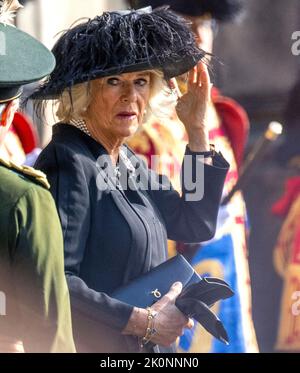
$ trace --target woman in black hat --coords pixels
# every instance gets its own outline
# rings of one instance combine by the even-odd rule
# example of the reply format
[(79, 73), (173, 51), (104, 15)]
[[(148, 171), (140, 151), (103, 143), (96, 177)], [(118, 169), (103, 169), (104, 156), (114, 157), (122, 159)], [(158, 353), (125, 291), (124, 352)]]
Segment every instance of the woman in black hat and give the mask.
[[(65, 248), (65, 268), (72, 300), (74, 332), (78, 351), (95, 352), (124, 352), (140, 350), (140, 337), (153, 342), (143, 347), (142, 351), (152, 351), (152, 345), (170, 346), (186, 327), (191, 327), (192, 323), (174, 305), (175, 299), (181, 290), (181, 283), (174, 284), (169, 293), (147, 310), (131, 306), (109, 296), (114, 290), (167, 260), (166, 237), (183, 240), (190, 239), (196, 242), (209, 239), (214, 234), (217, 211), (228, 164), (221, 155), (211, 151), (208, 142), (205, 114), (210, 95), (210, 82), (206, 67), (200, 61), (205, 54), (196, 45), (192, 34), (181, 18), (166, 9), (152, 10), (148, 8), (136, 11), (109, 12), (72, 28), (62, 35), (53, 50), (58, 63), (48, 82), (32, 96), (42, 101), (40, 107), (49, 99), (57, 100), (59, 123), (54, 126), (52, 140), (40, 155), (36, 165), (48, 175), (62, 224)], [(145, 110), (149, 110), (149, 103), (158, 86), (163, 86), (171, 78), (189, 70), (189, 92), (178, 101), (177, 108), (190, 136), (187, 151), (194, 174), (197, 166), (203, 167), (204, 177), (197, 180), (193, 191), (184, 188), (182, 197), (170, 187), (166, 178), (152, 174), (133, 152), (122, 143), (133, 134), (142, 122)], [(153, 316), (156, 320), (150, 334), (146, 329)], [(196, 194), (201, 183), (204, 183), (204, 196)], [(202, 163), (197, 159), (197, 153), (208, 158)]]

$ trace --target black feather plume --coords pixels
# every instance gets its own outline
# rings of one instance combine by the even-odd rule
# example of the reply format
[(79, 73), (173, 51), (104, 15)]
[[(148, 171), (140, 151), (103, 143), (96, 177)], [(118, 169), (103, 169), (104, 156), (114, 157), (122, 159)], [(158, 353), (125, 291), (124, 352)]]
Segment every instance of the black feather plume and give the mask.
[(189, 27), (181, 17), (164, 7), (151, 11), (130, 11), (126, 13), (120, 12), (108, 12), (68, 29), (59, 39), (52, 50), (56, 58), (56, 67), (48, 81), (33, 94), (31, 98), (55, 98), (67, 87), (101, 77), (128, 72), (150, 69), (161, 69), (167, 79), (182, 74), (192, 68), (206, 54), (196, 44), (192, 33)]

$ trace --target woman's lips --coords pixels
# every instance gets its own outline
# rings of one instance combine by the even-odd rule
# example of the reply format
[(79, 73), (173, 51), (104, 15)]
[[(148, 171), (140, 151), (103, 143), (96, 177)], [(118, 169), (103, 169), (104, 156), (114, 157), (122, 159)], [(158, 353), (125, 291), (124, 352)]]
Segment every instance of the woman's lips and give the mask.
[(123, 120), (131, 120), (136, 119), (137, 115), (135, 112), (121, 112), (117, 114), (117, 117)]

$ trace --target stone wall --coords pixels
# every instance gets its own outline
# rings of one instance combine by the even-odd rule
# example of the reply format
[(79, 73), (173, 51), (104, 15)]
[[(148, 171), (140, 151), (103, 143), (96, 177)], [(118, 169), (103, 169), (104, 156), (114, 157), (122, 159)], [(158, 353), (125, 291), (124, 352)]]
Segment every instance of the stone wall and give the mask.
[(295, 0), (245, 0), (247, 13), (243, 22), (234, 25), (230, 24), (221, 26), (215, 42), (214, 53), (225, 65), (215, 64), (218, 78), (217, 83), (222, 87), (224, 92), (239, 99), (247, 107), (250, 115), (261, 120), (265, 118), (280, 118), (281, 111), (286, 102), (287, 96), (294, 83), (300, 64), (300, 56), (294, 56), (291, 49), (294, 42), (292, 38), (293, 31), (300, 30), (300, 0)]

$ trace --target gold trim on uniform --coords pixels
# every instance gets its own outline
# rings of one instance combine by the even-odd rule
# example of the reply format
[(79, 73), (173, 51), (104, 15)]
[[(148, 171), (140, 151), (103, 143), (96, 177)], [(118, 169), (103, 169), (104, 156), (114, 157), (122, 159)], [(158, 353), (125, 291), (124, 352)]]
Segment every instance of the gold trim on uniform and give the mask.
[(25, 165), (23, 166), (18, 165), (10, 161), (7, 161), (1, 158), (0, 159), (0, 164), (1, 164), (10, 169), (11, 169), (15, 170), (24, 175), (27, 176), (43, 186), (47, 189), (50, 189), (50, 185), (45, 174), (41, 171)]
[(7, 167), (10, 167), (10, 162), (2, 158), (0, 158), (0, 164), (1, 164)]

